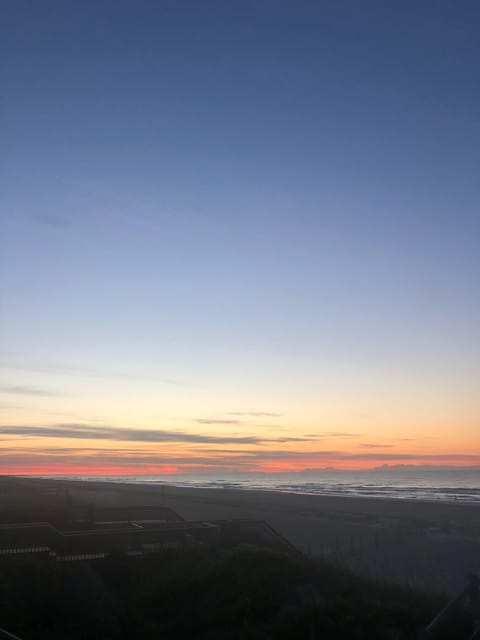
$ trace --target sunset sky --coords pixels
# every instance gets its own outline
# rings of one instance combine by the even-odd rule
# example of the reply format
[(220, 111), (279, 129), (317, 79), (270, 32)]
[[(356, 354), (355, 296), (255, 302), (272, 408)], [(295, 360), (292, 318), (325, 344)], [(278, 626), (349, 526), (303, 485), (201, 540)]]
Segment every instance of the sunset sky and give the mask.
[(2, 66), (0, 210), (0, 473), (36, 474), (211, 473), (371, 467), (388, 464), (480, 465), (480, 2), (368, 0), (104, 0), (8, 0), (2, 4), (0, 55)]

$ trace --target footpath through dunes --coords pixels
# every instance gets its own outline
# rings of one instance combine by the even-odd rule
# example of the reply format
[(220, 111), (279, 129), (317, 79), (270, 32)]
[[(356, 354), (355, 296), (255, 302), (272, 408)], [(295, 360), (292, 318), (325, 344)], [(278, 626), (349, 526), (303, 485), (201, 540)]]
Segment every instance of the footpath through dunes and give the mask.
[(298, 549), (305, 554), (319, 557), (377, 580), (455, 593), (464, 587), (466, 574), (480, 572), (480, 507), (473, 505), (458, 503), (441, 503), (293, 494), (251, 490), (190, 488), (167, 485), (145, 485), (61, 480), (49, 481), (52, 487), (68, 487), (70, 494), (84, 501), (107, 506), (127, 504), (138, 505), (156, 504), (171, 508), (184, 519), (193, 521), (242, 519), (265, 520)]

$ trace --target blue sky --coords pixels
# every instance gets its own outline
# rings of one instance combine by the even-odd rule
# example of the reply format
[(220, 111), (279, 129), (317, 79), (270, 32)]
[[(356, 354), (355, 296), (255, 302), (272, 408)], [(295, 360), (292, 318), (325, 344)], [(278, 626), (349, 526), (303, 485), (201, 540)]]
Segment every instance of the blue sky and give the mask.
[[(44, 424), (52, 407), (38, 406), (39, 389), (75, 397), (75, 413), (89, 421), (85, 407), (96, 393), (95, 411), (106, 420), (115, 418), (114, 402), (129, 402), (131, 422), (140, 399), (152, 408), (140, 421), (191, 414), (255, 409), (286, 414), (284, 429), (338, 419), (339, 405), (355, 398), (353, 411), (342, 417), (342, 425), (357, 416), (359, 403), (388, 405), (380, 416), (371, 408), (376, 434), (386, 413), (409, 412), (421, 429), (424, 402), (429, 406), (428, 429), (433, 430), (436, 411), (473, 436), (480, 350), (479, 152), (480, 145), (479, 8), (477, 2), (311, 2), (279, 0), (216, 2), (16, 2), (5, 2), (0, 50), (3, 67), (1, 205), (2, 360), (8, 421)], [(134, 388), (124, 389), (126, 379), (136, 380)]]

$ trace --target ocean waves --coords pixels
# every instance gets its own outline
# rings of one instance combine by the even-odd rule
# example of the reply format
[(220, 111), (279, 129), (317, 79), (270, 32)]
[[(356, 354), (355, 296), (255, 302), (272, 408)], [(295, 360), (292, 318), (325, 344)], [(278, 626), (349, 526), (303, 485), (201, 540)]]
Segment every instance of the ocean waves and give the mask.
[(164, 475), (114, 476), (76, 476), (76, 479), (141, 484), (168, 484), (177, 486), (217, 490), (242, 490), (271, 491), (313, 495), (325, 495), (367, 498), (445, 502), (480, 503), (480, 474), (459, 470), (442, 472), (383, 474), (372, 472), (330, 472), (320, 473), (312, 477), (302, 477), (304, 474), (246, 474), (231, 476), (214, 476), (200, 475), (196, 476)]

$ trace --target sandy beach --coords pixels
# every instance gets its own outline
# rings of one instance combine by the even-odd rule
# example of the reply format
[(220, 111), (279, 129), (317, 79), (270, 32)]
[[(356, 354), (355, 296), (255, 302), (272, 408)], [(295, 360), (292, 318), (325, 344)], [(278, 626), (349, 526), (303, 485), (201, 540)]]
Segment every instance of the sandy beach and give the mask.
[(451, 503), (439, 503), (294, 494), (264, 491), (250, 491), (231, 489), (205, 489), (164, 485), (148, 485), (71, 481), (61, 480), (54, 483), (68, 488), (73, 497), (100, 505), (136, 505), (159, 504), (170, 507), (186, 520), (200, 520), (252, 518), (265, 520), (305, 554), (322, 557), (327, 561), (345, 567), (378, 580), (406, 584), (453, 593), (463, 587), (468, 573), (480, 571), (480, 509), (474, 505)]

